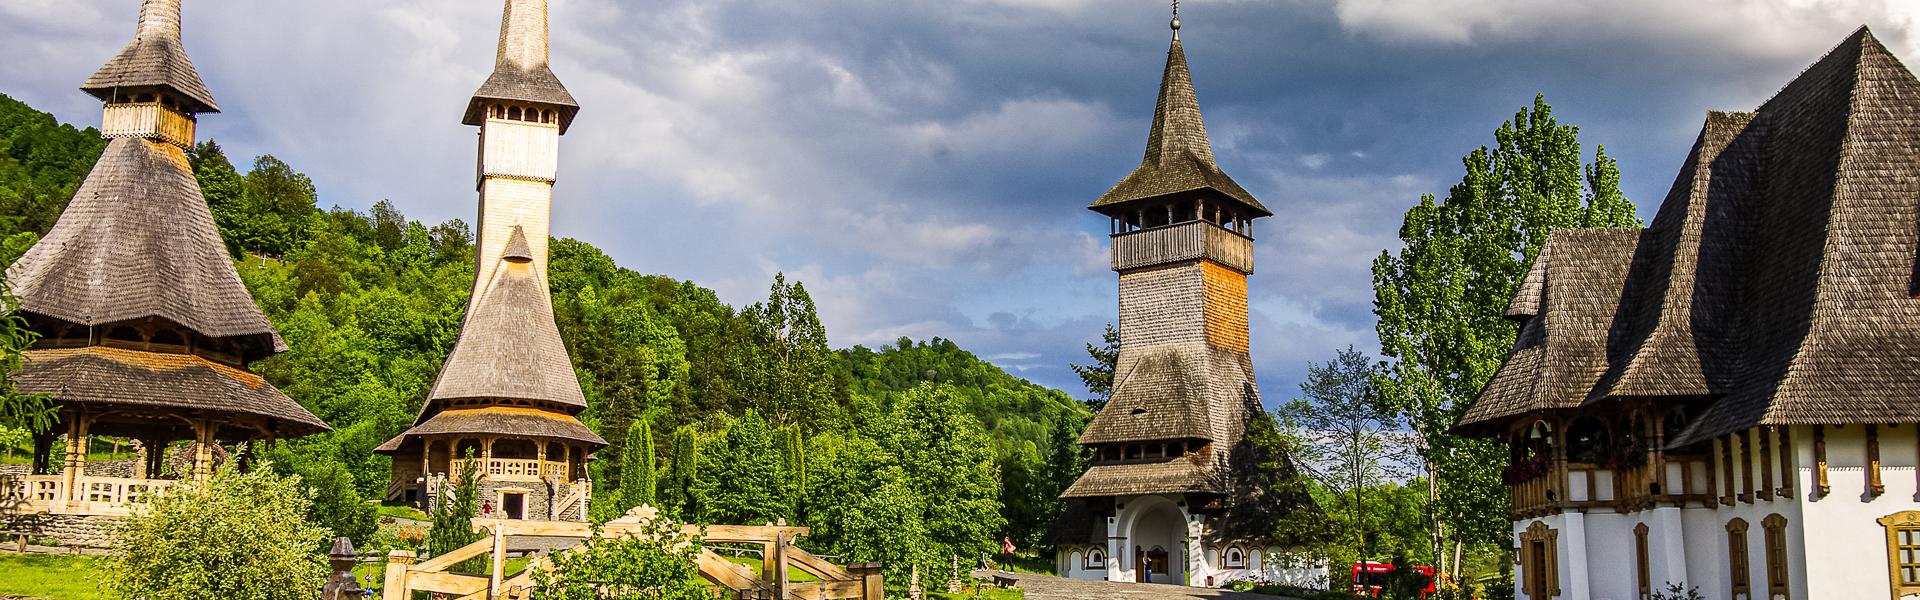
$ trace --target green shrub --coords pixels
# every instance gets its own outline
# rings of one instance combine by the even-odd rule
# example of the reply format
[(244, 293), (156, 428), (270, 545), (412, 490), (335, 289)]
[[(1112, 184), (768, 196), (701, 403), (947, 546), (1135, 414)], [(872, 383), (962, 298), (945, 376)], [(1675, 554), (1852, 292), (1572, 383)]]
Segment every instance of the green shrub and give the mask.
[(146, 505), (112, 527), (112, 554), (101, 564), (105, 585), (122, 597), (150, 600), (200, 600), (210, 598), (233, 600), (262, 600), (311, 597), (328, 572), (322, 551), (329, 532), (305, 519), (312, 500), (297, 476), (281, 476), (264, 467), (244, 474), (231, 462), (206, 483), (183, 482), (146, 500)]
[(583, 545), (552, 555), (553, 568), (534, 572), (530, 600), (710, 600), (712, 595), (699, 575), (696, 558), (701, 548), (701, 539), (683, 533), (681, 523), (663, 516), (647, 521), (640, 532), (604, 537), (598, 529)]

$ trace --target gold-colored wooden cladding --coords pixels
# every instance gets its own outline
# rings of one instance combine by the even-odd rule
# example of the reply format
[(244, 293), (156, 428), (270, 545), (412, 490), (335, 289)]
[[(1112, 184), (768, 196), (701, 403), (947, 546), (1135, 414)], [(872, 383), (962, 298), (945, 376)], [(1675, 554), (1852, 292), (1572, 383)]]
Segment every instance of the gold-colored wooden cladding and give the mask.
[(1874, 425), (1865, 425), (1866, 441), (1867, 467), (1865, 471), (1866, 485), (1869, 495), (1876, 497), (1884, 493), (1885, 488), (1881, 473), (1880, 445), (1878, 435), (1878, 427)]
[(1819, 495), (1823, 497), (1831, 493), (1831, 488), (1828, 477), (1828, 465), (1824, 432), (1824, 427), (1820, 425), (1813, 426), (1814, 440), (1813, 444), (1815, 484)]
[(1247, 353), (1250, 347), (1249, 330), (1247, 275), (1211, 261), (1201, 261), (1206, 317), (1204, 327), (1208, 342), (1216, 346)]
[(101, 133), (104, 138), (139, 138), (160, 140), (185, 148), (194, 145), (196, 119), (156, 102), (118, 103), (105, 105)]
[(1253, 273), (1253, 243), (1252, 239), (1207, 221), (1191, 221), (1172, 225), (1116, 234), (1112, 235), (1112, 269), (1117, 271), (1161, 265), (1205, 258), (1248, 274)]
[(1649, 543), (1649, 527), (1644, 523), (1639, 523), (1634, 526), (1636, 563), (1637, 588), (1641, 598), (1647, 597), (1651, 594), (1652, 588), (1650, 570)]

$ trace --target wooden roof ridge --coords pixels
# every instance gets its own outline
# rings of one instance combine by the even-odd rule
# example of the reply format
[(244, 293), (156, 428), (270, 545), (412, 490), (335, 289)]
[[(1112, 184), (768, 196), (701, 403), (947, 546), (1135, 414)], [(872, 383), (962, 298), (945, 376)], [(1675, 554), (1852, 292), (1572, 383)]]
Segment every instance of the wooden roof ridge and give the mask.
[(23, 311), (86, 326), (157, 316), (212, 338), (251, 337), (256, 348), (249, 358), (286, 350), (283, 342), (240, 279), (182, 149), (171, 144), (132, 138), (112, 139), (52, 228), (10, 268), (8, 276)]
[(497, 102), (525, 102), (550, 106), (560, 113), (559, 128), (564, 135), (580, 106), (552, 71), (549, 62), (549, 32), (547, 0), (505, 0), (495, 68), (471, 99), (461, 122), (467, 125), (480, 125), (485, 121), (486, 105)]
[(1727, 392), (1740, 369), (1738, 319), (1734, 313), (1738, 300), (1738, 263), (1744, 245), (1737, 218), (1751, 202), (1763, 147), (1764, 126), (1755, 122), (1756, 112), (1709, 112), (1696, 142), (1646, 233), (1646, 241), (1634, 257), (1618, 336), (1609, 342), (1610, 369), (1586, 400), (1591, 403), (1612, 396), (1692, 396)]
[(1753, 274), (1770, 284), (1756, 287), (1747, 308), (1749, 322), (1770, 324), (1751, 348), (1752, 365), (1741, 389), (1715, 404), (1680, 437), (1686, 443), (1759, 425), (1843, 424), (1851, 422), (1920, 423), (1920, 348), (1920, 307), (1917, 303), (1916, 211), (1920, 211), (1920, 151), (1910, 141), (1920, 135), (1920, 81), (1864, 27), (1761, 107), (1772, 133), (1766, 210), (1755, 216), (1757, 232), (1773, 244), (1755, 244)]
[[(544, 271), (530, 261), (501, 260), (478, 298), (471, 303), (455, 344), (416, 423), (426, 422), (440, 400), (467, 398), (515, 399), (550, 402), (566, 406), (576, 413), (587, 405), (553, 315), (552, 303)], [(516, 228), (516, 238), (525, 247), (524, 235)], [(513, 250), (511, 241), (503, 255)]]
[(1271, 212), (1218, 166), (1212, 151), (1190, 72), (1176, 24), (1163, 75), (1147, 146), (1141, 163), (1130, 174), (1093, 202), (1088, 208), (1097, 210), (1150, 198), (1204, 189), (1211, 189), (1243, 205), (1257, 216), (1271, 216)]
[(81, 89), (105, 101), (113, 102), (116, 90), (135, 88), (157, 88), (169, 91), (185, 102), (187, 111), (197, 113), (219, 113), (218, 106), (185, 51), (181, 38), (181, 0), (143, 0), (135, 37), (82, 84)]

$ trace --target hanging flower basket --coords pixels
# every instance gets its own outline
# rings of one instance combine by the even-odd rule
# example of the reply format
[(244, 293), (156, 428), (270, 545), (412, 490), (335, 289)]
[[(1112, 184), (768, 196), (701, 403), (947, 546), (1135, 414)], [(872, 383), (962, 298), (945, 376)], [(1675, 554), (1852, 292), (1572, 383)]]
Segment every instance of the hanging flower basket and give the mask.
[(1505, 484), (1511, 486), (1527, 482), (1544, 476), (1550, 471), (1550, 464), (1548, 458), (1544, 456), (1536, 456), (1510, 463), (1503, 472), (1502, 477)]

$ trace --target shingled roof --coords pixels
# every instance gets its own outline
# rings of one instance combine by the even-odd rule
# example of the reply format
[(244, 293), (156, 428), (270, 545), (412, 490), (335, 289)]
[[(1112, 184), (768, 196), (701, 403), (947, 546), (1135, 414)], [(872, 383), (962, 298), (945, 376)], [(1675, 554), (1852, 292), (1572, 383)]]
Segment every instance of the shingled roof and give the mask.
[(101, 67), (80, 88), (104, 101), (114, 101), (115, 92), (157, 89), (169, 92), (187, 105), (182, 108), (191, 113), (211, 113), (219, 110), (212, 97), (186, 53), (181, 40), (180, 0), (143, 0), (136, 36), (116, 55)]
[(1642, 233), (1636, 229), (1575, 229), (1552, 232), (1513, 303), (1508, 314), (1538, 314), (1522, 325), (1515, 351), (1499, 369), (1474, 405), (1462, 416), (1461, 427), (1468, 428), (1536, 410), (1577, 407), (1607, 367), (1607, 342), (1624, 290), (1628, 268)]
[(1199, 190), (1211, 190), (1235, 201), (1254, 213), (1248, 216), (1271, 216), (1271, 212), (1223, 171), (1215, 162), (1176, 23), (1144, 157), (1138, 167), (1088, 207), (1095, 211), (1120, 210), (1122, 206), (1136, 201)]
[[(1564, 254), (1591, 255), (1591, 260), (1622, 261), (1614, 246), (1553, 245), (1541, 257), (1547, 294), (1539, 307), (1517, 298), (1508, 314), (1530, 318), (1515, 351), (1462, 421), (1467, 427), (1529, 410), (1576, 407), (1624, 397), (1705, 398), (1709, 407), (1670, 443), (1683, 445), (1761, 425), (1920, 422), (1920, 226), (1920, 97), (1920, 82), (1863, 26), (1752, 113), (1712, 113), (1654, 222), (1637, 245), (1622, 298), (1611, 309), (1604, 372), (1586, 389), (1577, 384), (1591, 372), (1590, 363), (1555, 359), (1557, 313), (1581, 308), (1555, 304), (1552, 288)], [(1526, 331), (1544, 324), (1545, 344), (1536, 344)], [(1555, 380), (1574, 383), (1543, 389), (1539, 383)]]
[(549, 34), (546, 0), (507, 0), (505, 4), (495, 69), (473, 96), (465, 113), (462, 124), (479, 126), (484, 122), (486, 106), (493, 101), (526, 102), (548, 105), (560, 112), (559, 129), (564, 134), (580, 107), (549, 66)]
[(152, 317), (162, 318), (214, 338), (243, 337), (250, 347), (248, 359), (284, 350), (284, 344), (241, 282), (181, 148), (171, 144), (141, 139), (112, 139), (51, 230), (10, 268), (9, 278), (23, 311), (88, 326)]
[[(435, 401), (464, 398), (512, 399), (549, 402), (583, 410), (587, 405), (554, 320), (548, 286), (544, 275), (528, 258), (509, 258), (502, 260), (466, 316), (460, 335), (436, 382), (419, 422), (425, 422), (431, 415)], [(516, 226), (506, 248), (527, 247), (522, 230)]]
[(481, 432), (510, 436), (554, 438), (579, 441), (598, 446), (605, 446), (607, 442), (571, 416), (530, 408), (498, 406), (451, 409), (436, 414), (376, 448), (377, 453), (391, 454), (400, 450), (409, 438), (425, 435), (453, 434)]
[(59, 402), (132, 407), (155, 407), (258, 416), (268, 418), (278, 436), (289, 437), (329, 430), (326, 424), (255, 373), (194, 355), (142, 351), (101, 346), (27, 350), (25, 364), (18, 375), (18, 386), (21, 392), (44, 393)]
[(1212, 440), (1215, 436), (1208, 408), (1210, 401), (1206, 376), (1209, 372), (1203, 350), (1196, 348), (1166, 347), (1138, 354), (1128, 353), (1116, 368), (1112, 395), (1079, 439), (1080, 444), (1098, 444), (1133, 441), (1180, 439)]

